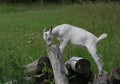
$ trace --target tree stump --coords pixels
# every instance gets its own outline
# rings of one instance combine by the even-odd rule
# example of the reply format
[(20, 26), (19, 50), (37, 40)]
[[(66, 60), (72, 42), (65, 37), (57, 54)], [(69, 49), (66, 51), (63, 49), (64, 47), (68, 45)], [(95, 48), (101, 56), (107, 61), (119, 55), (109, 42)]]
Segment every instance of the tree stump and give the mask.
[(49, 46), (47, 49), (48, 56), (50, 60), (53, 70), (54, 76), (55, 84), (69, 84), (68, 79), (66, 75), (66, 70), (64, 62), (63, 62), (61, 54), (58, 46), (54, 45), (53, 46)]

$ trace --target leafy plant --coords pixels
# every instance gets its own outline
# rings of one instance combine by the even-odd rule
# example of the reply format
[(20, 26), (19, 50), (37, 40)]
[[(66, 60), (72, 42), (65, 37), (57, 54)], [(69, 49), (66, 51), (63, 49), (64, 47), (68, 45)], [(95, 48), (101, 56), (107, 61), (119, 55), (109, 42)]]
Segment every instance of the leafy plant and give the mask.
[(45, 66), (42, 70), (43, 75), (44, 74), (49, 73), (47, 74), (52, 73), (52, 70), (50, 68), (46, 67)]

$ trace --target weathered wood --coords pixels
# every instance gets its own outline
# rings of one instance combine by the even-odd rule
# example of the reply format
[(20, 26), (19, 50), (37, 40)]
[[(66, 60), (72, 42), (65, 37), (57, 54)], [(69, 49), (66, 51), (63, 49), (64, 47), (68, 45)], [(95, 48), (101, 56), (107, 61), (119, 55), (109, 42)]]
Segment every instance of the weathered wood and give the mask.
[(38, 65), (37, 63), (38, 68), (44, 69), (43, 68), (45, 67), (52, 68), (50, 61), (48, 57), (40, 57), (38, 61)]
[[(47, 57), (41, 57), (33, 62), (25, 66), (25, 71), (27, 72), (25, 72), (26, 74), (24, 78), (30, 83), (33, 84), (49, 84), (49, 83), (54, 77), (55, 81), (55, 84), (107, 84), (109, 83), (108, 80), (108, 75), (106, 74), (102, 74), (102, 76), (96, 76), (94, 82), (95, 83), (90, 82), (93, 81), (93, 74), (91, 70), (91, 66), (89, 61), (80, 57), (73, 57), (68, 60), (64, 65), (64, 63), (62, 59), (61, 54), (58, 47), (56, 46), (50, 46), (52, 47), (48, 47), (47, 51), (49, 56)], [(118, 68), (114, 70), (113, 69), (112, 74), (110, 80), (111, 84), (119, 84), (120, 82), (120, 80), (117, 78), (120, 78), (120, 68)], [(45, 68), (46, 67), (53, 69), (52, 68), (53, 68), (54, 75), (53, 77), (53, 73), (42, 73), (43, 68)], [(68, 78), (66, 75), (66, 74), (68, 70), (69, 74)], [(69, 81), (68, 83), (68, 79), (69, 77)], [(66, 69), (67, 66), (67, 71)], [(52, 67), (51, 66), (52, 63)], [(46, 80), (48, 81), (45, 81)]]
[(70, 67), (73, 71), (74, 71), (80, 74), (89, 73), (91, 70), (91, 65), (89, 61), (80, 57), (71, 57), (65, 64), (69, 72)]
[[(52, 69), (50, 61), (48, 57), (41, 57), (39, 58), (33, 62), (25, 66), (24, 65), (25, 71), (24, 69), (25, 75), (24, 79), (27, 81), (29, 82), (27, 83), (34, 84), (41, 84), (41, 83), (45, 84), (44, 81), (45, 80), (51, 81), (49, 80), (53, 79), (53, 73), (49, 73), (48, 74), (47, 69), (50, 69), (52, 72)], [(45, 68), (45, 72), (44, 70)]]
[(34, 74), (41, 74), (42, 73), (42, 69), (45, 67), (51, 68), (52, 69), (50, 62), (48, 57), (41, 57), (31, 63), (23, 67), (26, 69), (24, 71), (26, 76), (30, 76)]
[(104, 73), (101, 75), (96, 75), (94, 76), (94, 80), (93, 84), (109, 84), (109, 77), (108, 73)]
[(110, 84), (120, 84), (120, 67), (116, 67), (118, 68), (113, 69), (111, 74), (110, 77)]
[(62, 58), (60, 51), (58, 46), (54, 45), (50, 46), (47, 48), (47, 50), (48, 56), (50, 60), (53, 70), (54, 76), (55, 84), (69, 84), (68, 79), (66, 75), (65, 66), (63, 61)]
[(40, 59), (38, 59), (29, 64), (25, 66), (24, 67), (24, 72), (26, 76), (29, 76), (34, 75), (32, 74), (38, 71), (38, 66), (37, 68), (38, 60)]
[[(40, 57), (40, 58), (31, 63), (25, 66), (27, 67), (25, 68), (27, 72), (26, 71), (26, 76), (24, 77), (26, 81), (27, 80), (29, 83), (33, 84), (31, 83), (38, 84), (46, 84), (46, 81), (45, 80), (49, 81), (48, 82), (52, 80), (54, 77), (53, 78), (53, 73), (42, 73), (43, 69), (46, 67), (50, 68), (50, 70), (51, 68), (52, 70), (50, 61), (48, 57)], [(72, 68), (70, 73), (69, 71), (70, 74), (72, 72), (72, 74), (73, 75), (69, 74), (69, 78), (71, 78), (69, 80), (70, 84), (81, 84), (81, 83), (83, 84), (87, 84), (88, 80), (92, 77), (89, 76), (91, 76), (91, 72), (87, 73), (89, 71), (84, 71), (84, 73), (79, 73), (77, 71), (73, 71)], [(84, 60), (79, 60), (83, 58), (80, 58), (75, 64), (79, 65), (79, 63), (81, 64), (81, 62), (78, 61), (83, 61), (85, 62), (82, 62), (82, 64), (86, 64), (87, 65), (86, 59), (85, 61)], [(79, 58), (77, 57), (73, 57), (68, 60), (72, 59), (73, 61), (73, 58)], [(70, 68), (67, 67), (68, 70), (70, 71)], [(76, 77), (73, 77), (71, 76), (75, 76)], [(84, 69), (83, 67), (82, 72), (83, 72), (83, 68)], [(69, 62), (71, 62), (70, 60)], [(82, 68), (81, 66), (80, 68)], [(63, 66), (64, 68), (64, 65)]]
[(70, 79), (72, 76), (73, 78), (68, 81), (72, 82), (72, 84), (88, 84), (88, 82), (91, 82), (92, 84), (93, 80), (93, 74), (91, 70), (91, 65), (89, 61), (83, 58), (79, 57), (71, 57), (65, 64), (68, 70)]

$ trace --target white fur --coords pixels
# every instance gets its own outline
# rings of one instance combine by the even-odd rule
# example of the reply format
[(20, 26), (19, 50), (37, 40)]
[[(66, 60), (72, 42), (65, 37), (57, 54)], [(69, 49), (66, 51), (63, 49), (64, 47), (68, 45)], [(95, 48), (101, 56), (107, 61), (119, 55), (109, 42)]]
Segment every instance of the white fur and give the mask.
[(61, 53), (62, 53), (65, 47), (68, 43), (69, 42), (74, 45), (81, 46), (82, 46), (86, 47), (89, 52), (95, 61), (97, 65), (99, 72), (102, 72), (103, 70), (103, 61), (100, 55), (97, 51), (96, 46), (98, 42), (102, 39), (106, 38), (107, 36), (107, 34), (106, 33), (102, 34), (98, 39), (96, 36), (89, 32), (81, 28), (78, 28), (78, 27), (67, 24), (61, 24), (63, 25), (59, 25), (53, 28), (46, 32), (44, 31), (43, 37), (45, 41), (46, 41), (48, 45), (51, 45), (52, 44), (52, 40), (54, 36), (56, 36), (60, 42), (60, 46), (59, 46)]

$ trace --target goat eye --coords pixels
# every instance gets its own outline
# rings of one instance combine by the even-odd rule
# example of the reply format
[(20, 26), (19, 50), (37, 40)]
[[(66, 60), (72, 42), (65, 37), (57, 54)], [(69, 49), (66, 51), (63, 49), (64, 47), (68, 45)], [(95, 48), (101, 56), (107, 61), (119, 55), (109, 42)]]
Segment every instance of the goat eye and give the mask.
[(46, 32), (45, 35), (47, 36)]
[(52, 38), (48, 38), (49, 42), (51, 39)]

